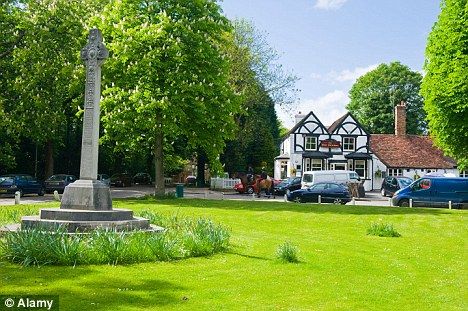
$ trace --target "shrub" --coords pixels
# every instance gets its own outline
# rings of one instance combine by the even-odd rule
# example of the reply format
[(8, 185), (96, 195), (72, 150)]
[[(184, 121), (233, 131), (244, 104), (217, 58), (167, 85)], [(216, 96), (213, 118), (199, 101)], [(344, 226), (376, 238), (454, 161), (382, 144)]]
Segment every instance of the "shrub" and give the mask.
[(49, 264), (64, 265), (74, 265), (80, 261), (81, 255), (80, 237), (76, 236), (68, 235), (63, 228), (59, 228), (54, 232), (48, 232), (37, 227), (37, 229), (30, 229), (7, 234), (5, 235), (5, 239), (1, 241), (0, 245), (3, 257), (13, 262), (19, 263), (25, 266), (34, 265), (45, 265)]
[(110, 229), (98, 229), (88, 234), (69, 234), (62, 227), (52, 233), (40, 228), (7, 233), (0, 241), (0, 257), (26, 266), (33, 265), (66, 265), (89, 264), (109, 264), (113, 265), (154, 261), (167, 261), (186, 257), (205, 256), (224, 251), (228, 249), (230, 235), (228, 230), (223, 227), (205, 219), (192, 220), (176, 217), (165, 217), (149, 212), (143, 212), (139, 215), (147, 217), (153, 222), (167, 226), (165, 231), (157, 233), (140, 231), (126, 232), (120, 232)]
[(367, 235), (373, 235), (381, 237), (400, 237), (401, 235), (394, 228), (392, 224), (382, 223), (372, 223), (370, 227), (367, 230)]
[(176, 239), (171, 239), (167, 233), (163, 233), (158, 235), (153, 235), (146, 241), (146, 245), (150, 251), (155, 260), (162, 261), (169, 261), (178, 258), (180, 254), (177, 241)]
[(222, 226), (216, 225), (210, 220), (203, 219), (199, 219), (195, 222), (190, 220), (186, 220), (182, 236), (182, 242), (185, 252), (188, 257), (195, 257), (211, 255), (215, 253), (227, 250), (229, 246), (229, 242), (230, 234), (228, 230)]
[(298, 248), (291, 243), (286, 241), (286, 242), (278, 246), (276, 253), (278, 259), (279, 259), (284, 262), (296, 263), (299, 262), (297, 254), (298, 252)]

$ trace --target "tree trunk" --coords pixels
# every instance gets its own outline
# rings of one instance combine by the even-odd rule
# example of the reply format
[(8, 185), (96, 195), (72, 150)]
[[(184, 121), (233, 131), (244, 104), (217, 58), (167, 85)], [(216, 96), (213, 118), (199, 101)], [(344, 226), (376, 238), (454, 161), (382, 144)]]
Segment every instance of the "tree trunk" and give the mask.
[[(155, 194), (156, 196), (165, 194), (165, 182), (164, 178), (163, 157), (163, 133), (161, 127), (159, 127), (155, 135), (154, 157), (155, 161)], [(159, 114), (156, 117), (156, 122), (157, 126), (161, 125), (162, 120)]]
[(53, 148), (53, 143), (52, 141), (48, 141), (47, 143), (46, 141), (46, 149), (45, 168), (45, 179), (53, 175), (54, 171), (54, 167)]
[(204, 187), (206, 182), (205, 179), (205, 168), (206, 160), (207, 160), (205, 152), (201, 149), (199, 149), (197, 153), (197, 177), (196, 181), (197, 187)]

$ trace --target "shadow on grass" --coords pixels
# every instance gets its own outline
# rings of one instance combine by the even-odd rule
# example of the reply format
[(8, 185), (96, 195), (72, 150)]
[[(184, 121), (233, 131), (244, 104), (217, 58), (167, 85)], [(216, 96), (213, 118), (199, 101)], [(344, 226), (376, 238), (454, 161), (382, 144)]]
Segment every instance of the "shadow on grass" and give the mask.
[(345, 205), (303, 203), (303, 204), (288, 202), (248, 201), (215, 200), (197, 199), (185, 199), (159, 200), (152, 198), (141, 198), (137, 199), (119, 200), (119, 205), (131, 207), (138, 205), (154, 205), (178, 208), (190, 207), (229, 210), (233, 210), (256, 211), (263, 212), (267, 211), (312, 213), (321, 214), (328, 214), (373, 215), (388, 215), (416, 214), (447, 215), (454, 213), (447, 209), (425, 208), (404, 208), (400, 207)]
[(266, 261), (271, 261), (271, 259), (266, 257), (255, 256), (251, 255), (244, 254), (237, 252), (231, 251), (229, 251), (225, 253), (238, 256), (250, 259), (254, 259)]
[(59, 266), (35, 267), (22, 267), (12, 264), (0, 262), (1, 292), (8, 295), (23, 295), (27, 294), (42, 295), (59, 295), (60, 309), (67, 310), (123, 310), (131, 308), (137, 308), (141, 310), (150, 309), (183, 303), (187, 289), (165, 280), (158, 279), (158, 273), (153, 269), (147, 272), (138, 265), (122, 266), (80, 266), (75, 268)]

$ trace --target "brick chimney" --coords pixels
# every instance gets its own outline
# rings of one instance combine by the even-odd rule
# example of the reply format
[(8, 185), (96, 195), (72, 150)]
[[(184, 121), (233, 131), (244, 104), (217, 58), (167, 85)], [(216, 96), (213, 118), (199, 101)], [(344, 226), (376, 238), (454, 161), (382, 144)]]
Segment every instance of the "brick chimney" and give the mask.
[(307, 115), (302, 114), (299, 110), (298, 114), (295, 115), (295, 124), (297, 124)]
[(398, 136), (405, 136), (406, 134), (406, 103), (403, 101), (399, 102), (401, 103), (395, 106), (395, 135)]

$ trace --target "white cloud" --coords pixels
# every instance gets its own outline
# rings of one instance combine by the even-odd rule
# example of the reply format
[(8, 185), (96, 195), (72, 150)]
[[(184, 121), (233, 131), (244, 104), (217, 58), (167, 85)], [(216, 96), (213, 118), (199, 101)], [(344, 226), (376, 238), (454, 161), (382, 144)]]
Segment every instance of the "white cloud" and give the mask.
[(342, 72), (331, 71), (331, 72), (327, 74), (327, 76), (331, 81), (340, 82), (347, 82), (349, 81), (354, 83), (358, 78), (366, 73), (375, 69), (378, 67), (378, 64), (373, 64), (366, 67), (357, 67), (351, 70), (347, 69), (340, 71)]
[(310, 78), (318, 80), (322, 79), (322, 75), (318, 73), (311, 73), (310, 76)]
[(345, 107), (349, 101), (349, 98), (346, 91), (340, 90), (336, 90), (321, 97), (301, 101), (297, 104), (296, 113), (293, 114), (291, 111), (286, 112), (277, 110), (278, 116), (286, 128), (292, 128), (295, 124), (295, 114), (300, 112), (305, 115), (312, 111), (325, 126), (331, 125), (335, 120), (344, 115), (347, 111)]
[(314, 8), (328, 10), (335, 10), (340, 8), (344, 5), (347, 0), (317, 0), (315, 5)]

